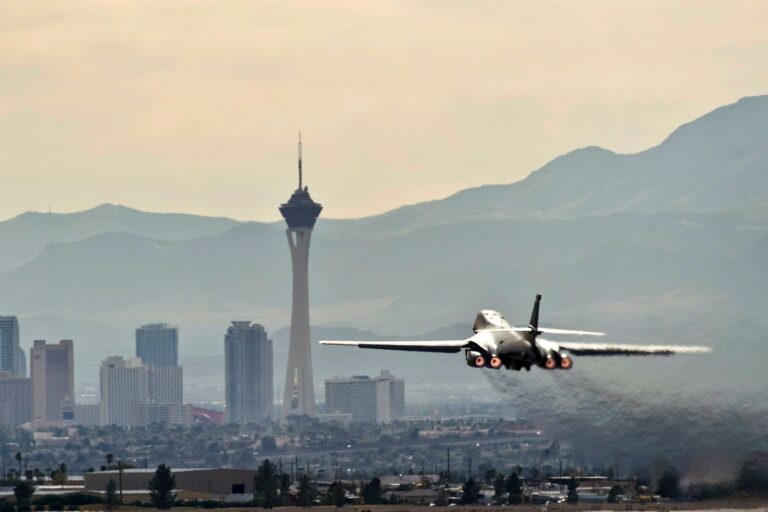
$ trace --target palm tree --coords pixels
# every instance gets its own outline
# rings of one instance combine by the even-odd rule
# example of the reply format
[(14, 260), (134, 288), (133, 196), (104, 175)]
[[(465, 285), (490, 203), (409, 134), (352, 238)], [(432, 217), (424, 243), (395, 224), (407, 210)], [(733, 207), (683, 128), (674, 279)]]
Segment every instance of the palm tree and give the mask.
[(67, 484), (67, 469), (66, 464), (63, 463), (58, 466), (58, 468), (51, 473), (52, 484), (61, 486)]
[(20, 476), (22, 473), (22, 454), (19, 452), (18, 451), (15, 455), (15, 459), (17, 462), (19, 466), (19, 470), (18, 472)]
[(112, 453), (108, 453), (105, 458), (107, 463), (107, 469), (110, 469), (110, 467), (114, 459), (114, 455)]

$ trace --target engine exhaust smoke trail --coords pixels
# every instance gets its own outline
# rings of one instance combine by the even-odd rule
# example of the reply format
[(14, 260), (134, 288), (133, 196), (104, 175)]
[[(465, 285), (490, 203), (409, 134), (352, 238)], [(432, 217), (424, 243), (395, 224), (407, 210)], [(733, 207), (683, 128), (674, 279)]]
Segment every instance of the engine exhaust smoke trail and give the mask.
[[(569, 352), (578, 355), (583, 350), (589, 349), (590, 354), (595, 356), (632, 355), (661, 355), (684, 354), (704, 354), (713, 352), (710, 347), (702, 346), (684, 346), (652, 345), (624, 344), (618, 345), (595, 343), (565, 342), (554, 341), (559, 345), (567, 345)], [(597, 353), (594, 351), (601, 351), (604, 353)]]
[(532, 421), (554, 439), (571, 446), (571, 463), (584, 462), (607, 466), (619, 461), (630, 475), (638, 467), (652, 467), (663, 459), (692, 478), (732, 478), (739, 465), (753, 452), (768, 451), (768, 403), (765, 399), (768, 383), (764, 372), (760, 378), (742, 364), (743, 374), (733, 373), (734, 361), (712, 357), (687, 357), (683, 358), (643, 359), (641, 363), (631, 358), (576, 359), (573, 370), (567, 372), (549, 371), (533, 371), (526, 373), (485, 370), (490, 383), (517, 414)]

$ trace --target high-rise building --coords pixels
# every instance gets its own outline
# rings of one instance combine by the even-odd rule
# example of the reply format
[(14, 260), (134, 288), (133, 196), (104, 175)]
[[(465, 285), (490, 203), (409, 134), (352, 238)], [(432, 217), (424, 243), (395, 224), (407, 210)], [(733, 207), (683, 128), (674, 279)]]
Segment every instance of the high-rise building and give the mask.
[(325, 405), (326, 413), (350, 413), (354, 422), (380, 423), (387, 423), (403, 416), (405, 407), (404, 381), (393, 377), (388, 371), (382, 371), (379, 377), (371, 378), (364, 376), (354, 376), (350, 378), (343, 378), (329, 379), (325, 381)]
[(0, 371), (8, 372), (15, 376), (19, 376), (19, 334), (19, 325), (17, 317), (13, 316), (0, 316)]
[(62, 407), (67, 403), (71, 403), (74, 399), (74, 349), (72, 340), (62, 340), (57, 344), (47, 344), (45, 340), (35, 340), (30, 352), (31, 360), (31, 375), (33, 386), (34, 420), (41, 421), (65, 421)]
[(287, 202), (282, 204), (279, 209), (288, 226), (286, 233), (291, 255), (293, 282), (289, 353), (283, 400), (283, 415), (287, 417), (292, 416), (315, 416), (315, 403), (310, 338), (308, 281), (308, 263), (311, 235), (316, 221), (322, 209), (322, 205), (312, 200), (307, 187), (303, 185), (302, 154), (301, 140), (299, 137), (298, 154), (298, 162), (299, 180), (298, 187)]
[(136, 357), (141, 358), (144, 363), (158, 368), (165, 367), (174, 367), (178, 366), (178, 328), (164, 323), (158, 323), (144, 325), (137, 329), (135, 333)]
[(150, 403), (149, 366), (143, 365), (140, 358), (125, 359), (118, 356), (106, 358), (102, 363), (100, 369), (100, 424), (105, 425), (130, 425), (132, 408), (134, 403)]
[(21, 348), (19, 348), (18, 353), (18, 367), (17, 376), (21, 378), (27, 378), (27, 360), (25, 351)]
[(150, 402), (154, 404), (183, 404), (183, 379), (181, 367), (161, 367), (149, 366), (149, 384)]
[(225, 337), (225, 386), (227, 421), (231, 423), (239, 423), (267, 419), (273, 417), (273, 353), (272, 340), (268, 339), (267, 334), (263, 326), (246, 321), (234, 321), (228, 328)]
[(20, 378), (15, 376), (10, 372), (4, 371), (0, 371), (0, 426), (14, 427), (31, 421), (33, 416), (33, 401), (32, 380), (29, 378)]
[[(180, 413), (172, 407), (182, 406), (183, 398), (182, 367), (157, 367), (143, 363), (141, 358), (124, 359), (120, 357), (106, 358), (101, 367), (101, 392), (100, 415), (101, 424), (134, 425), (139, 421), (145, 424), (158, 415), (158, 411), (164, 411), (176, 418)], [(159, 408), (143, 407), (153, 405), (168, 406)], [(163, 423), (179, 423), (170, 420)]]

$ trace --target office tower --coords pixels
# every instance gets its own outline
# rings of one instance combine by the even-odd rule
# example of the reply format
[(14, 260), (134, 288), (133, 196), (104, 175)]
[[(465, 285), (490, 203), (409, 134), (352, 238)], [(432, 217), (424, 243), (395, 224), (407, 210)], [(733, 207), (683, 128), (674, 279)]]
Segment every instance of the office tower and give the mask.
[(18, 354), (18, 367), (17, 376), (21, 378), (27, 378), (27, 360), (25, 351), (19, 347)]
[(0, 371), (9, 372), (15, 376), (19, 376), (19, 371), (18, 367), (19, 361), (19, 325), (17, 317), (13, 316), (0, 316)]
[(293, 283), (289, 352), (283, 403), (283, 415), (287, 417), (292, 416), (315, 416), (315, 399), (314, 395), (310, 337), (308, 281), (308, 263), (311, 235), (316, 221), (322, 209), (322, 205), (313, 201), (307, 187), (303, 185), (302, 154), (301, 140), (299, 137), (298, 157), (299, 185), (287, 202), (282, 204), (279, 209), (288, 226), (286, 233), (291, 254)]
[(73, 342), (69, 340), (62, 340), (57, 344), (47, 344), (45, 340), (35, 340), (30, 352), (31, 362), (31, 375), (33, 386), (34, 420), (43, 421), (63, 421), (62, 406), (67, 402), (72, 402), (74, 398), (74, 355)]
[(227, 420), (230, 424), (261, 420), (271, 418), (273, 414), (273, 353), (272, 340), (268, 339), (267, 334), (263, 326), (246, 321), (235, 321), (227, 330), (225, 337), (225, 388)]
[(158, 323), (144, 325), (137, 329), (135, 333), (136, 357), (141, 358), (144, 364), (152, 365), (154, 367), (174, 367), (178, 366), (178, 328), (164, 323)]
[(149, 384), (150, 402), (154, 404), (183, 404), (183, 379), (181, 367), (159, 367), (149, 366)]
[(105, 425), (130, 425), (132, 403), (146, 403), (150, 402), (149, 385), (149, 367), (143, 365), (140, 358), (125, 359), (118, 356), (106, 358), (102, 363), (100, 369), (100, 424)]
[(344, 413), (351, 414), (353, 422), (386, 423), (399, 418), (403, 416), (405, 407), (404, 380), (394, 378), (388, 371), (382, 371), (379, 377), (371, 378), (364, 376), (354, 376), (350, 378), (343, 378), (329, 379), (325, 381), (326, 413)]
[(10, 372), (4, 371), (0, 371), (0, 426), (14, 427), (31, 421), (33, 416), (33, 399), (32, 380), (29, 378), (20, 378), (15, 376)]
[(396, 420), (405, 417), (405, 385), (403, 379), (397, 379), (390, 375), (389, 372), (383, 371), (382, 370), (380, 378), (384, 378), (389, 381), (390, 405), (391, 420)]

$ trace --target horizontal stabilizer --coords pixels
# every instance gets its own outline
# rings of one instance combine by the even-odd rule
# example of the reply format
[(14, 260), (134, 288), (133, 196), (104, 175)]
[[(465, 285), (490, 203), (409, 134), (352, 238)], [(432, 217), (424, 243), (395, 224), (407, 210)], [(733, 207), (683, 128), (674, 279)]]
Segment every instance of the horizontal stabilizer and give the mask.
[(360, 348), (387, 350), (452, 353), (459, 352), (461, 349), (469, 346), (468, 340), (440, 340), (418, 341), (366, 341), (344, 340), (321, 340), (319, 344), (329, 345), (356, 346)]
[[(537, 329), (539, 333), (552, 334), (570, 335), (581, 336), (605, 336), (605, 333), (592, 331), (571, 330), (551, 328), (545, 328), (541, 327)], [(511, 331), (518, 332), (531, 332), (533, 328), (529, 327), (514, 327)]]
[(631, 356), (643, 356), (685, 354), (698, 354), (709, 353), (712, 351), (710, 347), (698, 346), (652, 345), (618, 344), (592, 343), (564, 342), (553, 342), (558, 344), (560, 348), (569, 352), (572, 354), (582, 356), (614, 356), (618, 355)]
[(572, 330), (552, 328), (548, 328), (540, 327), (539, 332), (546, 334), (572, 335), (579, 336), (605, 336), (605, 333), (592, 331)]

